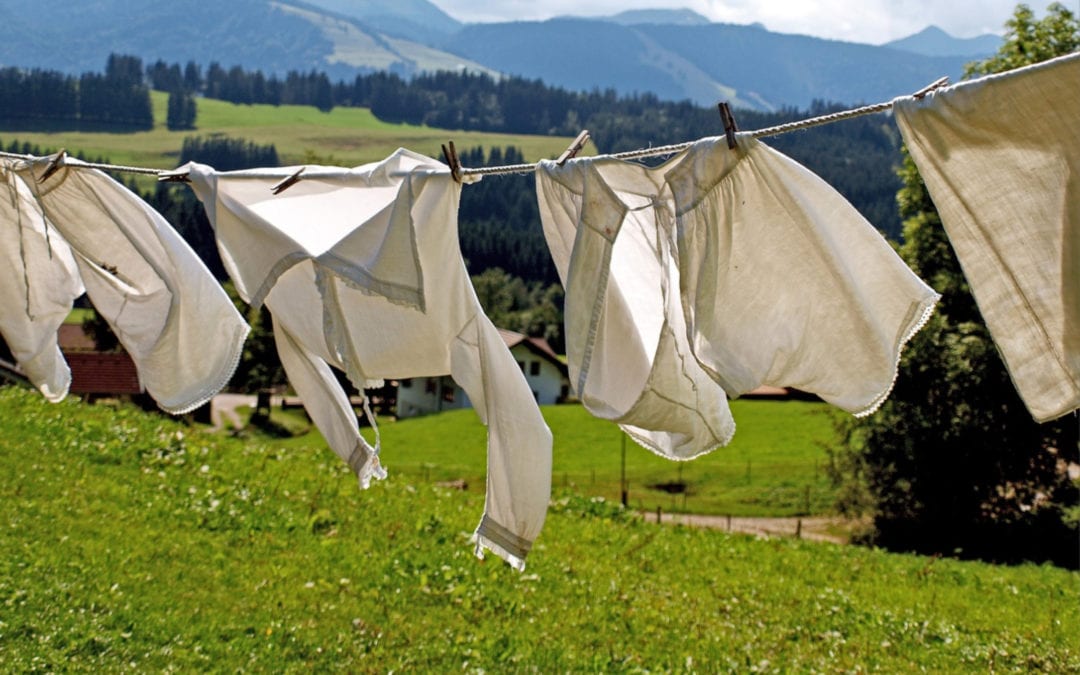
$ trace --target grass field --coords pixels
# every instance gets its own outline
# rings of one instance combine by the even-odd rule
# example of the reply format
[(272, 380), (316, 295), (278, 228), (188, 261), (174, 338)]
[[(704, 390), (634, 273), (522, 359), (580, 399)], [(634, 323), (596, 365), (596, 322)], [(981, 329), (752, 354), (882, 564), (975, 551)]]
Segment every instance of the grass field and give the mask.
[(15, 139), (48, 148), (65, 148), (71, 152), (81, 151), (89, 157), (104, 157), (114, 163), (169, 169), (176, 167), (183, 140), (186, 136), (221, 134), (265, 144), (274, 144), (283, 164), (318, 163), (351, 166), (382, 159), (400, 146), (430, 156), (440, 156), (440, 145), (452, 139), (460, 150), (477, 146), (492, 147), (518, 146), (529, 161), (556, 156), (565, 150), (571, 139), (559, 137), (525, 136), (444, 130), (380, 122), (365, 108), (336, 108), (327, 114), (309, 106), (236, 105), (218, 100), (198, 99), (197, 129), (193, 131), (168, 131), (165, 126), (166, 93), (152, 92), (156, 126), (152, 131), (131, 133), (36, 132), (0, 128), (0, 141), (7, 143)]
[[(639, 510), (743, 516), (787, 517), (831, 512), (836, 493), (826, 474), (827, 447), (834, 439), (833, 409), (822, 402), (736, 400), (731, 403), (738, 429), (732, 444), (692, 461), (679, 463), (657, 456), (629, 440), (625, 441), (629, 506)], [(454, 410), (427, 417), (379, 423), (383, 446), (383, 460), (389, 471), (426, 482), (464, 480), (472, 489), (482, 491), (485, 468), (486, 430), (472, 410)], [(615, 424), (595, 418), (579, 405), (544, 406), (543, 414), (554, 434), (553, 485), (566, 489), (619, 502), (623, 435)], [(271, 419), (280, 425), (309, 432), (293, 438), (274, 441), (286, 447), (321, 449), (327, 447), (316, 430), (296, 418), (303, 413), (273, 410)]]
[(1002, 567), (784, 539), (771, 540), (648, 523), (609, 503), (560, 489), (524, 574), (516, 573), (496, 559), (474, 560), (468, 538), (482, 511), (481, 494), (440, 488), (396, 474), (362, 493), (341, 463), (326, 454), (203, 432), (126, 407), (47, 404), (33, 391), (3, 386), (0, 402), (0, 671), (5, 672), (482, 672), (1076, 672), (1080, 667), (1080, 575), (1045, 566)]

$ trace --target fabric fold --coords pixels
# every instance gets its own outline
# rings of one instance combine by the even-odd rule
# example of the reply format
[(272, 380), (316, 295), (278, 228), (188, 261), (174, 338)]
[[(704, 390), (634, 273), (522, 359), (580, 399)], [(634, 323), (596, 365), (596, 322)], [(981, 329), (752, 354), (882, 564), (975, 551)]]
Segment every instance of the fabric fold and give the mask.
[(60, 401), (68, 394), (72, 375), (58, 344), (58, 330), (72, 310), (74, 302), (84, 291), (71, 250), (65, 240), (46, 220), (29, 187), (13, 172), (11, 162), (0, 160), (0, 299), (0, 332), (16, 362), (32, 384), (51, 402)]
[(551, 255), (566, 291), (564, 315), (570, 381), (585, 407), (596, 416), (616, 422), (638, 444), (668, 459), (687, 460), (729, 443), (735, 428), (725, 394), (692, 357), (679, 296), (679, 275), (674, 256), (674, 214), (665, 185), (655, 180), (656, 174), (638, 165), (613, 160), (587, 158), (560, 164), (542, 160), (537, 167), (536, 182), (542, 224)]
[(640, 444), (670, 458), (687, 459), (729, 442), (735, 427), (724, 395), (736, 397), (766, 384), (809, 392), (858, 416), (872, 413), (893, 388), (903, 345), (928, 321), (939, 296), (905, 265), (885, 239), (838, 193), (812, 172), (748, 135), (740, 133), (735, 150), (722, 137), (701, 139), (654, 168), (606, 157), (574, 159), (562, 166), (543, 160), (537, 168), (537, 189), (546, 240), (566, 290), (567, 355), (574, 388), (591, 413), (617, 422)]
[(894, 384), (902, 348), (931, 316), (939, 295), (912, 272), (879, 232), (851, 204), (816, 174), (745, 133), (733, 151), (722, 137), (701, 140), (664, 166), (676, 216), (682, 303), (694, 356), (733, 398), (763, 385), (792, 388), (811, 393), (857, 416), (869, 415), (885, 401)]
[(238, 364), (249, 328), (219, 284), (190, 247), (160, 215), (130, 190), (100, 171), (77, 167), (79, 160), (66, 158), (53, 176), (43, 179), (50, 157), (20, 163), (15, 171), (27, 183), (45, 216), (71, 246), (80, 277), (96, 310), (107, 322), (136, 365), (141, 384), (164, 411), (181, 415), (206, 403), (227, 384)]
[(892, 104), (902, 136), (931, 196), (982, 315), (1020, 395), (1035, 421), (1048, 422), (1080, 407), (1080, 129), (1075, 112), (1080, 104), (1080, 53), (939, 89), (921, 98), (897, 98)]

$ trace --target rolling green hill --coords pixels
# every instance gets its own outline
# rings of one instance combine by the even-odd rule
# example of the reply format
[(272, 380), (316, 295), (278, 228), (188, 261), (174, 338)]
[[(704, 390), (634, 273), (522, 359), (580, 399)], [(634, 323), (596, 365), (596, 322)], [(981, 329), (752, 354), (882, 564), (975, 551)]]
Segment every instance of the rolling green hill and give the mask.
[(168, 131), (165, 126), (167, 94), (152, 92), (156, 127), (151, 131), (130, 133), (47, 132), (0, 128), (0, 142), (7, 143), (16, 139), (49, 148), (65, 148), (94, 157), (107, 157), (111, 162), (167, 169), (175, 168), (185, 136), (222, 134), (263, 144), (274, 144), (284, 164), (311, 162), (354, 165), (382, 159), (401, 146), (431, 156), (440, 156), (440, 145), (452, 139), (459, 149), (513, 145), (521, 148), (528, 161), (556, 156), (564, 150), (572, 139), (546, 136), (522, 136), (473, 132), (460, 132), (380, 122), (365, 108), (336, 108), (327, 114), (308, 106), (237, 105), (212, 99), (198, 99), (197, 129), (193, 131)]
[(1075, 672), (1080, 666), (1080, 575), (1049, 567), (1003, 567), (785, 539), (765, 539), (649, 523), (606, 502), (560, 490), (523, 575), (494, 559), (475, 560), (468, 538), (482, 511), (482, 494), (441, 488), (397, 475), (361, 493), (345, 467), (326, 452), (211, 434), (124, 406), (47, 403), (28, 389), (2, 387), (0, 402), (0, 672), (389, 672), (669, 672), (981, 672), (1020, 671)]

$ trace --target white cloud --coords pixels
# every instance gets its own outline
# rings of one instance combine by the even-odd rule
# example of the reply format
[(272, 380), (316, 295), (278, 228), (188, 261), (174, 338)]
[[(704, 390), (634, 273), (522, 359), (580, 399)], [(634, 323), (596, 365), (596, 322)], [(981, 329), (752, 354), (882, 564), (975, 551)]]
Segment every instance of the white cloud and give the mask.
[[(713, 21), (744, 24), (760, 23), (772, 31), (810, 35), (832, 39), (878, 44), (913, 34), (933, 24), (956, 37), (970, 37), (987, 33), (1002, 33), (1005, 22), (1012, 14), (1018, 0), (674, 0), (558, 0), (542, 3), (524, 0), (478, 3), (473, 0), (435, 0), (435, 4), (452, 16), (466, 22), (483, 22), (525, 20), (542, 20), (561, 15), (586, 16), (605, 16), (631, 9), (690, 8)], [(1040, 16), (1043, 12), (1038, 2), (1030, 2)]]

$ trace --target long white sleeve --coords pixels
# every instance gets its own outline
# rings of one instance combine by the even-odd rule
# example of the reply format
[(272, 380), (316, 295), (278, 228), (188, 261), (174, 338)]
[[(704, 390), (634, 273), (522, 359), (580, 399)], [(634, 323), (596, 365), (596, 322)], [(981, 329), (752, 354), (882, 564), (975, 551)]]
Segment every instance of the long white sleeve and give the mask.
[(468, 395), (475, 409), (488, 428), (486, 505), (484, 514), (476, 533), (478, 546), (486, 546), (519, 570), (524, 569), (524, 560), (543, 525), (550, 496), (552, 435), (539, 411), (525, 377), (494, 326), (485, 315), (479, 312), (455, 340), (452, 351), (452, 376)]
[(274, 335), (276, 348), (291, 385), (301, 399), (305, 409), (332, 450), (356, 473), (360, 486), (366, 489), (373, 478), (382, 479), (387, 476), (378, 458), (379, 444), (376, 428), (376, 442), (373, 448), (359, 433), (356, 416), (346, 395), (327, 363), (300, 345), (276, 318), (274, 324)]

